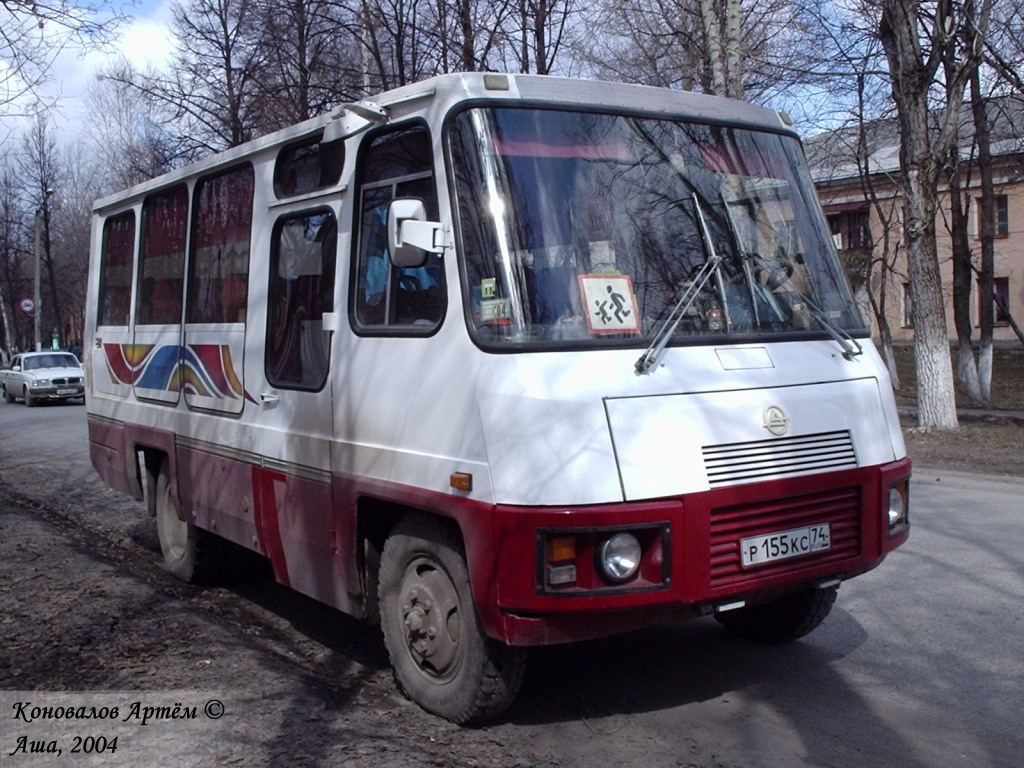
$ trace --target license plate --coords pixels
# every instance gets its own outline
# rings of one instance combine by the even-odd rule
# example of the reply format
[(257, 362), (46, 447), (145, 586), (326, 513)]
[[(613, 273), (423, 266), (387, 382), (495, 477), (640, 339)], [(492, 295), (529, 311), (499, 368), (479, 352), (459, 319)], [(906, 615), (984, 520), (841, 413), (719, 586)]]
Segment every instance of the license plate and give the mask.
[(57, 395), (61, 396), (68, 395), (74, 395), (77, 391), (74, 389), (57, 389)]
[(825, 523), (742, 539), (740, 543), (742, 566), (747, 567), (826, 550), (831, 546), (829, 524)]

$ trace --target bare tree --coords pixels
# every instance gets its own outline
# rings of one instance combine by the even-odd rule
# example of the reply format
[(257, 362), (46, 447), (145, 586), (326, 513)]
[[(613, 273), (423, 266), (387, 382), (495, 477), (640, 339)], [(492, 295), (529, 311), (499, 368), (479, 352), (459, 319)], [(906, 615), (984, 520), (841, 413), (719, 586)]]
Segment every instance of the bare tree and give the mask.
[(983, 34), (987, 12), (985, 5), (980, 15), (966, 9), (959, 11), (946, 1), (930, 7), (908, 0), (880, 0), (879, 38), (886, 52), (900, 130), (901, 183), (904, 215), (904, 232), (910, 276), (910, 287), (914, 310), (916, 364), (920, 427), (950, 429), (958, 427), (943, 291), (937, 254), (935, 222), (938, 204), (938, 183), (943, 165), (955, 140), (965, 87), (979, 59), (975, 46), (968, 47), (954, 66), (947, 71), (941, 99), (935, 103), (936, 85), (948, 46), (957, 44), (959, 27), (969, 25), (976, 34)]
[(40, 244), (40, 252), (35, 256), (40, 259), (41, 274), (41, 296), (45, 296), (41, 306), (37, 306), (34, 311), (40, 316), (40, 327), (44, 344), (51, 327), (60, 338), (63, 326), (63, 309), (58, 292), (57, 269), (51, 234), (54, 201), (51, 196), (60, 187), (61, 177), (59, 151), (45, 116), (38, 116), (24, 138), (24, 152), (20, 160), (20, 176), (25, 196), (36, 213), (32, 221), (38, 220)]
[(68, 2), (64, 0), (5, 0), (0, 6), (0, 105), (7, 114), (28, 114), (27, 109), (33, 113), (52, 105), (40, 102), (40, 87), (50, 80), (53, 63), (63, 50), (70, 46), (77, 46), (84, 50), (100, 46), (108, 42), (112, 33), (125, 17), (119, 13), (110, 13), (111, 2)]
[(826, 79), (834, 89), (834, 66), (819, 72), (834, 59), (832, 50), (822, 51), (823, 27), (816, 3), (799, 3), (783, 0), (604, 0), (588, 17), (585, 55), (593, 72), (599, 76), (736, 97), (777, 106), (803, 103), (793, 94), (805, 95), (812, 84)]
[[(174, 134), (167, 129), (165, 121), (171, 119), (169, 114), (162, 120), (159, 108), (164, 105), (151, 103), (142, 91), (113, 79), (100, 77), (89, 88), (86, 101), (89, 114), (94, 117), (85, 128), (84, 140), (88, 141), (98, 176), (97, 187), (100, 194), (123, 189), (166, 172), (182, 162), (179, 145)], [(126, 61), (119, 66), (122, 72), (130, 68)]]
[(981, 187), (980, 210), (980, 268), (978, 272), (980, 315), (979, 319), (980, 329), (979, 349), (977, 365), (981, 402), (990, 402), (993, 358), (995, 251), (995, 193), (992, 164), (990, 123), (987, 100), (982, 92), (980, 72), (976, 69), (971, 78), (971, 109), (978, 152), (978, 165)]
[(1006, 0), (992, 7), (990, 20), (989, 33), (983, 40), (984, 45), (983, 56), (985, 63), (998, 75), (1001, 80), (1020, 93), (1024, 93), (1024, 0)]
[(705, 69), (700, 15), (692, 0), (651, 0), (647, 3), (636, 0), (606, 0), (588, 15), (586, 39), (589, 45), (583, 53), (596, 75), (611, 79), (632, 81), (655, 86), (679, 88), (685, 90), (703, 90)]
[(0, 171), (0, 319), (3, 323), (3, 348), (9, 351), (26, 344), (31, 336), (30, 319), (15, 309), (21, 299), (31, 295), (31, 282), (26, 278), (25, 265), (29, 259), (31, 247), (24, 224), (28, 217), (24, 209), (17, 171), (8, 159), (4, 157)]
[(732, 98), (742, 98), (744, 94), (742, 56), (742, 43), (740, 31), (740, 0), (700, 0), (699, 9), (704, 36), (706, 57), (709, 64), (711, 93)]
[(508, 41), (511, 23), (517, 4), (510, 0), (432, 0), (429, 6), (424, 32), (432, 40), (435, 60), (434, 73), (444, 73), (456, 71), (486, 71), (500, 67), (500, 59), (510, 46)]
[(276, 129), (322, 114), (338, 104), (356, 99), (362, 94), (364, 57), (360, 56), (353, 30), (358, 30), (357, 11), (334, 0), (258, 0), (258, 12), (264, 32), (260, 37), (262, 48), (258, 84), (262, 116), (261, 131)]
[(562, 52), (574, 18), (581, 12), (577, 0), (519, 0), (518, 29), (512, 32), (519, 44), (514, 48), (518, 70), (523, 73), (550, 74), (555, 68), (559, 57)]
[[(886, 364), (894, 390), (902, 389), (894, 353), (892, 333), (887, 310), (891, 277), (895, 271), (900, 248), (900, 241), (894, 234), (897, 228), (895, 220), (897, 212), (894, 206), (882, 201), (875, 179), (876, 170), (871, 161), (871, 147), (873, 143), (868, 134), (868, 122), (864, 117), (867, 113), (869, 99), (866, 89), (866, 75), (861, 74), (857, 77), (858, 89), (858, 110), (862, 118), (858, 121), (856, 153), (858, 172), (865, 198), (880, 225), (880, 235), (871, 245), (871, 255), (869, 261), (868, 293), (879, 334), (883, 358)], [(877, 120), (873, 123), (875, 130), (884, 133), (891, 121)]]
[(421, 21), (428, 10), (427, 0), (360, 0), (359, 27), (359, 38), (366, 53), (367, 90), (384, 90), (418, 81), (434, 73), (431, 63), (433, 56), (426, 55), (426, 40), (422, 32)]
[(102, 77), (138, 91), (177, 128), (182, 145), (177, 154), (190, 158), (236, 146), (262, 133), (265, 118), (259, 77), (266, 48), (260, 43), (264, 32), (253, 0), (190, 0), (186, 3), (175, 3), (172, 12), (172, 25), (177, 51), (168, 73), (140, 73), (125, 65), (107, 71)]
[(101, 186), (100, 169), (90, 148), (80, 141), (65, 148), (60, 157), (60, 185), (57, 191), (58, 204), (55, 209), (51, 224), (51, 237), (54, 256), (54, 276), (62, 321), (60, 338), (66, 347), (83, 340), (90, 244), (92, 203), (105, 191)]

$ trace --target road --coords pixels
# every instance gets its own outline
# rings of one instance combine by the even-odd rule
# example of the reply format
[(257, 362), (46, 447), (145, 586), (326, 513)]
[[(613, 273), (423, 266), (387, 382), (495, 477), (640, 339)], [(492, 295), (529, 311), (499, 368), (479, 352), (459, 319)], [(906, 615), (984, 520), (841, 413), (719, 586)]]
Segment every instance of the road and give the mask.
[(102, 487), (88, 465), (84, 408), (74, 405), (37, 408), (0, 404), (0, 632), (5, 647), (0, 657), (0, 761), (5, 765), (50, 765), (18, 748), (18, 733), (48, 744), (47, 722), (9, 722), (13, 705), (43, 691), (87, 691), (71, 698), (97, 707), (116, 695), (186, 699), (195, 691), (218, 691), (228, 715), (192, 733), (187, 750), (179, 740), (147, 741), (138, 727), (96, 765), (154, 764), (157, 749), (163, 765), (456, 766), (688, 766), (692, 768), (786, 768), (790, 766), (945, 768), (1012, 768), (1024, 760), (1024, 481), (917, 469), (912, 489), (912, 537), (877, 570), (842, 586), (835, 611), (816, 632), (793, 646), (763, 648), (728, 638), (712, 619), (662, 627), (611, 639), (533, 652), (522, 693), (502, 721), (480, 729), (460, 729), (426, 715), (394, 692), (378, 632), (290, 593), (260, 575), (205, 590), (180, 585), (161, 570), (152, 525), (139, 504)]

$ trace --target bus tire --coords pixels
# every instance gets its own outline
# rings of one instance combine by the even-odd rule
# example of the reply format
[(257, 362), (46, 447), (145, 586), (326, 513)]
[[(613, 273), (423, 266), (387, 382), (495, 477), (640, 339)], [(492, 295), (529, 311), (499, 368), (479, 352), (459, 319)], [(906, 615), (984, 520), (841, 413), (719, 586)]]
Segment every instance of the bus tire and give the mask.
[(453, 529), (439, 520), (414, 514), (399, 521), (386, 541), (381, 556), (378, 589), (381, 628), (397, 684), (401, 692), (424, 709), (462, 726), (496, 717), (509, 706), (518, 691), (525, 669), (526, 649), (509, 647), (485, 636), (475, 609), (462, 542)]
[(167, 461), (163, 461), (155, 484), (154, 505), (158, 536), (165, 566), (174, 576), (189, 584), (212, 584), (218, 581), (224, 557), (224, 543), (222, 539), (179, 518), (178, 507), (171, 491), (170, 473)]
[(767, 644), (783, 644), (792, 642), (808, 634), (819, 626), (829, 614), (837, 596), (838, 585), (822, 589), (809, 588), (785, 596), (769, 603), (759, 604), (717, 614), (716, 618), (730, 634), (743, 639)]

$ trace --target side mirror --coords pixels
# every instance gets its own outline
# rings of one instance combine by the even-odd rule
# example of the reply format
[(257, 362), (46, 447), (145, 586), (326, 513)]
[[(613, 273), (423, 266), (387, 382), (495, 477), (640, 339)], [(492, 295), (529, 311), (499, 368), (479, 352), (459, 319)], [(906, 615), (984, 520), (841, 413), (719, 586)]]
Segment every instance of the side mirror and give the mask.
[(399, 198), (391, 202), (388, 214), (388, 240), (390, 260), (393, 265), (400, 268), (413, 268), (422, 267), (426, 262), (428, 253), (442, 253), (444, 249), (442, 227), (440, 223), (427, 221), (426, 209), (422, 200), (413, 198)]

